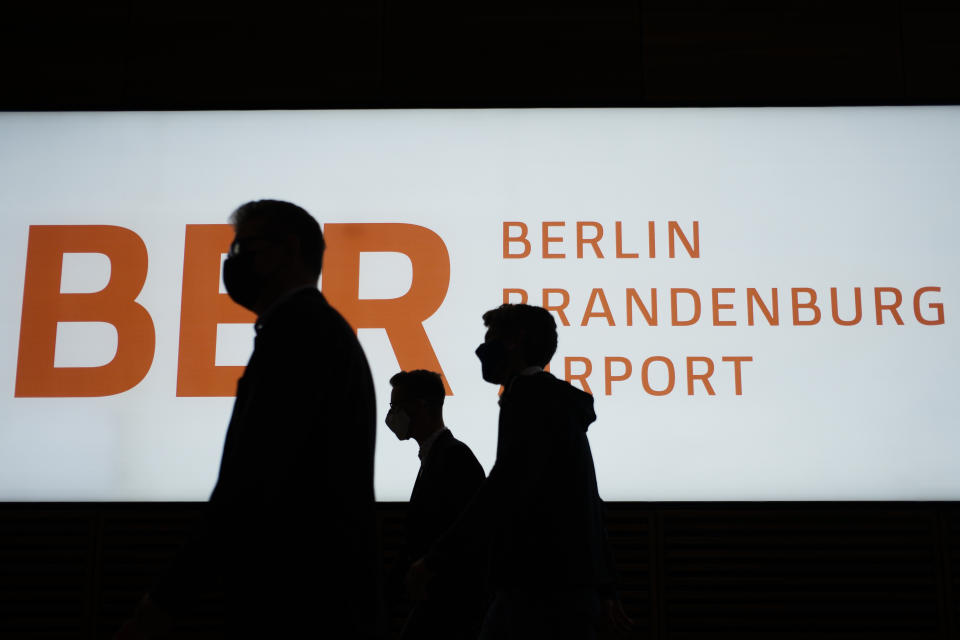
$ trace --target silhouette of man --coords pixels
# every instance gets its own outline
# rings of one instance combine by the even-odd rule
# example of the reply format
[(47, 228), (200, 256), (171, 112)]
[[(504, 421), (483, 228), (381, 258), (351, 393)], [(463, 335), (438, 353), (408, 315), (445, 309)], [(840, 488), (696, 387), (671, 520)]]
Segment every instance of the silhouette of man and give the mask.
[(429, 582), (479, 535), (490, 540), (489, 581), (495, 597), (484, 619), (480, 638), (485, 640), (515, 638), (595, 638), (595, 624), (604, 623), (626, 630), (631, 624), (614, 593), (613, 564), (607, 540), (591, 451), (586, 432), (595, 417), (592, 397), (544, 371), (557, 347), (556, 323), (548, 311), (540, 307), (507, 304), (483, 314), (486, 338), (476, 351), (484, 380), (505, 387), (501, 398), (496, 461), (491, 473), (457, 523), (412, 567), (407, 579), (411, 590), (421, 595)]
[(136, 615), (118, 634), (122, 637), (150, 636), (162, 631), (170, 616), (184, 610), (204, 582), (219, 577), (225, 594), (227, 637), (273, 638), (302, 637), (360, 638), (375, 635), (379, 609), (379, 590), (373, 474), (376, 417), (373, 386), (367, 361), (352, 329), (317, 289), (325, 243), (318, 224), (305, 210), (289, 202), (262, 200), (241, 205), (230, 217), (236, 234), (223, 267), (224, 284), (232, 300), (258, 314), (253, 355), (238, 383), (236, 398), (226, 437), (217, 481), (205, 511), (204, 524), (140, 605)]
[[(419, 444), (420, 470), (411, 495), (406, 520), (406, 544), (388, 579), (391, 597), (397, 598), (402, 589), (403, 579), (412, 561), (421, 557), (446, 529), (452, 525), (484, 480), (484, 471), (467, 445), (456, 439), (444, 423), (442, 413), (445, 391), (441, 376), (431, 371), (417, 370), (395, 374), (391, 379), (391, 407), (386, 418), (387, 425), (400, 441), (412, 438)], [(482, 575), (486, 549), (479, 549), (460, 566), (449, 567), (430, 584), (430, 598), (415, 604), (401, 633), (400, 640), (456, 640), (476, 637), (486, 606)]]

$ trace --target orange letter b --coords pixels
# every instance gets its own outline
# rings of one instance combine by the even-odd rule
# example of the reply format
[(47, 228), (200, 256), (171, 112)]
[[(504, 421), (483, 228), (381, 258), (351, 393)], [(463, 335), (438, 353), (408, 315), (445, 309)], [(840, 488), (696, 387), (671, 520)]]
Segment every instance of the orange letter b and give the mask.
[[(29, 230), (15, 397), (89, 397), (114, 395), (133, 388), (145, 377), (152, 363), (155, 349), (154, 325), (147, 310), (135, 301), (146, 279), (148, 256), (143, 240), (131, 230), (115, 226), (33, 226)], [(55, 367), (57, 322), (102, 322), (111, 324), (117, 331), (117, 352), (108, 364), (91, 367)], [(64, 253), (99, 253), (107, 256), (111, 265), (109, 282), (101, 291), (90, 293), (60, 293)]]

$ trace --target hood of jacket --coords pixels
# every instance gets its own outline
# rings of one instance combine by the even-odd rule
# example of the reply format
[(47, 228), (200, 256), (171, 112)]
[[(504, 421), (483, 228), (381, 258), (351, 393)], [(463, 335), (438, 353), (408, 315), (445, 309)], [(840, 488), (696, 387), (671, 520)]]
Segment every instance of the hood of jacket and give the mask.
[(574, 418), (580, 425), (585, 433), (591, 424), (595, 422), (597, 416), (594, 409), (594, 399), (592, 395), (587, 393), (580, 389), (575, 387), (568, 382), (554, 377), (554, 383), (557, 388), (561, 390), (566, 401), (565, 403), (569, 406)]
[(539, 400), (543, 405), (563, 410), (565, 414), (585, 432), (596, 419), (593, 396), (575, 387), (566, 381), (555, 377), (551, 373), (544, 371), (528, 376), (519, 376), (510, 384), (510, 391), (504, 394), (505, 399), (517, 392), (524, 393), (533, 393), (540, 396)]

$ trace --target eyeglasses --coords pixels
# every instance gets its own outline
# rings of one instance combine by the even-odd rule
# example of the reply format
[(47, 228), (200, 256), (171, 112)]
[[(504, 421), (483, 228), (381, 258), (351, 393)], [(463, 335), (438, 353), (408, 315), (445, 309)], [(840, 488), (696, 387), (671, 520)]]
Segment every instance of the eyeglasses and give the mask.
[(232, 241), (228, 250), (228, 256), (235, 257), (241, 254), (252, 253), (253, 251), (251, 245), (257, 243), (255, 242), (266, 240), (273, 237), (268, 235), (256, 235), (242, 238), (238, 238)]

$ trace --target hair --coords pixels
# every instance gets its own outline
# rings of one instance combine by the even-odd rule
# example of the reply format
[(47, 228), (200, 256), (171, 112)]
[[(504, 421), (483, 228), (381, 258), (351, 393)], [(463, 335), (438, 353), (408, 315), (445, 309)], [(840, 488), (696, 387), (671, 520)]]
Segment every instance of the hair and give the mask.
[(432, 371), (420, 369), (411, 371), (402, 371), (394, 375), (389, 381), (392, 387), (401, 389), (414, 399), (424, 400), (427, 404), (435, 408), (442, 408), (446, 393), (441, 374)]
[(294, 236), (299, 240), (301, 257), (305, 267), (315, 276), (319, 276), (322, 266), (322, 261), (325, 245), (320, 225), (306, 210), (289, 202), (265, 199), (245, 203), (236, 209), (228, 219), (235, 229), (248, 222), (256, 220), (264, 221), (267, 233), (271, 236)]
[(519, 342), (525, 360), (530, 364), (545, 367), (550, 361), (557, 349), (558, 339), (556, 322), (550, 312), (541, 307), (524, 304), (504, 304), (484, 313), (482, 317), (485, 326), (503, 333)]

